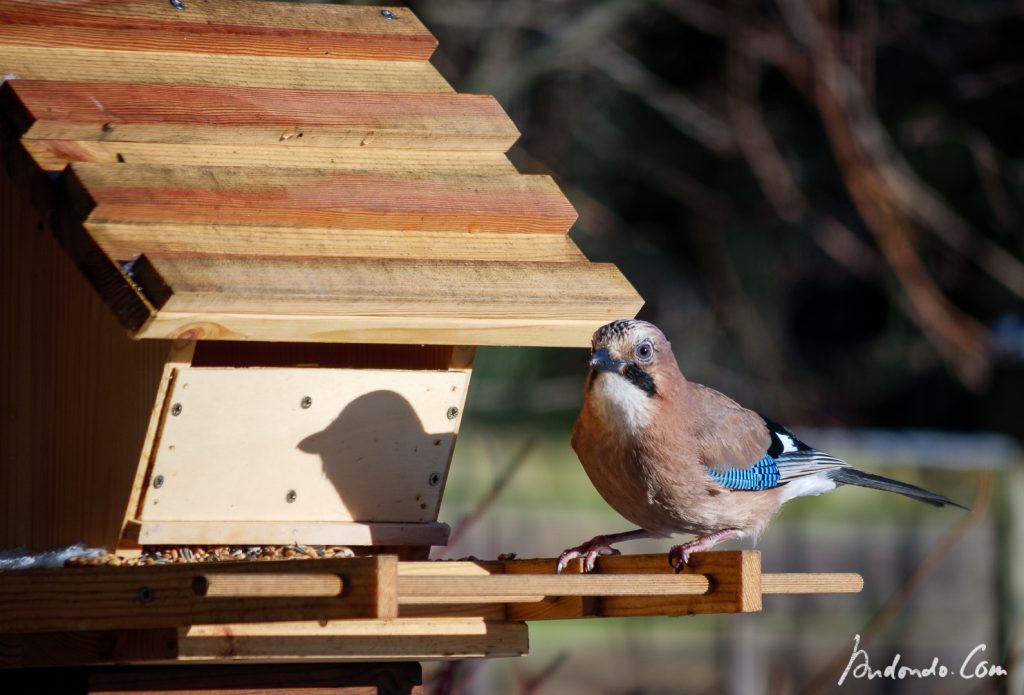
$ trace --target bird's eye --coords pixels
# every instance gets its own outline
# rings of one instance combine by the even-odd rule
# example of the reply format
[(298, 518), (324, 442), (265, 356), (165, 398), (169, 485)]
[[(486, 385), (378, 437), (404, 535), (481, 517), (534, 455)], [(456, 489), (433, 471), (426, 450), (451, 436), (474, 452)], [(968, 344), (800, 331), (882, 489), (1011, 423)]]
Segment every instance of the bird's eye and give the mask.
[(640, 344), (636, 349), (635, 353), (638, 360), (645, 362), (649, 361), (652, 359), (654, 352), (652, 344), (646, 340)]

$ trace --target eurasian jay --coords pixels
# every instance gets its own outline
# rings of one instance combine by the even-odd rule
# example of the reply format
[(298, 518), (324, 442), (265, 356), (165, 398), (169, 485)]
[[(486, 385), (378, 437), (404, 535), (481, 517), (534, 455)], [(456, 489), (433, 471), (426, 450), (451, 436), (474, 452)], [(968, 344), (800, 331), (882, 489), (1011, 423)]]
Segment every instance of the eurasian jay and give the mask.
[(561, 553), (556, 569), (560, 573), (573, 558), (584, 557), (585, 571), (591, 571), (598, 555), (619, 554), (611, 545), (626, 540), (668, 536), (678, 533), (694, 534), (698, 538), (670, 549), (669, 562), (679, 572), (694, 552), (707, 550), (722, 542), (737, 538), (758, 538), (782, 504), (795, 497), (817, 495), (847, 484), (896, 492), (936, 506), (962, 506), (941, 495), (908, 484), (857, 470), (842, 460), (806, 445), (783, 427), (743, 407), (716, 390), (684, 379), (666, 338), (656, 326), (641, 320), (619, 320), (599, 328), (594, 334), (583, 407), (573, 429), (571, 443), (594, 486), (609, 505), (640, 529), (601, 536)]

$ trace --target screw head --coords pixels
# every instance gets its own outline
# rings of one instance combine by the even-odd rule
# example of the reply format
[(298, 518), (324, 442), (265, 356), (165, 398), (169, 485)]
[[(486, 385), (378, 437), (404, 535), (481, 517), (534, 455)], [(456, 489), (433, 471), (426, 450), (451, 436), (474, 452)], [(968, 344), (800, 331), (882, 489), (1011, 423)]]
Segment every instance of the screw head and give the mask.
[(180, 415), (183, 409), (182, 405), (179, 403), (174, 403), (171, 408), (171, 415), (176, 416)]
[(154, 599), (155, 595), (153, 589), (147, 586), (143, 586), (138, 589), (137, 598), (140, 603), (144, 605), (151, 603)]
[(396, 20), (397, 16), (394, 12), (388, 9), (382, 9), (380, 12), (381, 16), (388, 20)]
[(438, 472), (432, 472), (428, 478), (428, 484), (431, 486), (437, 486), (440, 482), (441, 478)]
[(459, 414), (459, 408), (452, 405), (447, 411), (447, 419), (454, 420)]
[(287, 493), (285, 498), (287, 503), (291, 503), (295, 502), (297, 498), (297, 494), (295, 490), (289, 490)]
[(160, 488), (163, 486), (165, 479), (162, 474), (157, 474), (154, 478), (152, 483), (154, 488)]
[(313, 402), (312, 398), (309, 396), (304, 396), (300, 402), (300, 407), (304, 409), (309, 409)]

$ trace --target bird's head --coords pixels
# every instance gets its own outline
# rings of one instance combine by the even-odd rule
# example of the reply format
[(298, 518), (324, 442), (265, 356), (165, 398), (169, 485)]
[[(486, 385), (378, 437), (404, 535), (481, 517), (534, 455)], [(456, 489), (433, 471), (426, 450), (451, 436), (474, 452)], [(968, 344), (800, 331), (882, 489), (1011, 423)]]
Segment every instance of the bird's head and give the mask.
[(587, 386), (593, 386), (599, 379), (612, 381), (607, 385), (616, 389), (630, 387), (650, 398), (659, 394), (659, 387), (664, 385), (670, 380), (679, 378), (678, 367), (669, 342), (662, 332), (653, 324), (638, 320), (618, 320), (603, 326), (594, 333), (592, 341), (591, 371)]

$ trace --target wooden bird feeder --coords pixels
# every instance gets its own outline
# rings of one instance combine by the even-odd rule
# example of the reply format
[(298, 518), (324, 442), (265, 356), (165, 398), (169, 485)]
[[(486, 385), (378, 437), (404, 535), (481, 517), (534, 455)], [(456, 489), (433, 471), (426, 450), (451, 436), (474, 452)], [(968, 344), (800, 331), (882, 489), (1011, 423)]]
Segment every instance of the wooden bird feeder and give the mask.
[[(0, 572), (0, 666), (198, 661), (405, 660), (518, 655), (528, 650), (525, 620), (759, 610), (761, 593), (806, 590), (851, 590), (857, 578), (761, 575), (757, 552), (704, 553), (692, 572), (675, 577), (661, 555), (604, 558), (596, 575), (552, 575), (553, 560), (471, 563), (422, 561), (449, 533), (438, 514), (478, 345), (585, 346), (598, 325), (637, 313), (643, 301), (614, 266), (589, 262), (565, 234), (577, 215), (550, 177), (520, 174), (504, 155), (519, 133), (492, 96), (457, 94), (428, 61), (437, 42), (408, 9), (211, 0), (187, 0), (182, 10), (163, 0), (0, 1), (0, 104), (3, 422), (0, 437), (0, 547), (49, 548), (83, 542), (128, 558), (151, 546), (347, 545), (363, 558)], [(46, 645), (75, 644), (52, 655)]]

